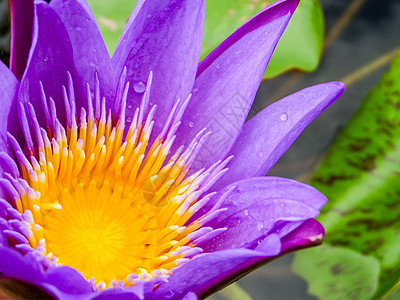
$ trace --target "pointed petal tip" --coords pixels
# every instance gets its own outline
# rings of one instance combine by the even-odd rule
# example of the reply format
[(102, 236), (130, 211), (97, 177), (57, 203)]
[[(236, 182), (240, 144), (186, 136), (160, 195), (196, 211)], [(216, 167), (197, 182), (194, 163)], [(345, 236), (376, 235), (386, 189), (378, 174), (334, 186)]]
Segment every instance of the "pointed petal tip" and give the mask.
[(331, 95), (332, 102), (336, 101), (343, 93), (346, 87), (344, 83), (339, 81), (333, 81), (329, 82), (322, 84), (329, 92), (330, 94), (334, 94), (335, 95)]
[(321, 223), (314, 219), (308, 219), (301, 225), (296, 229), (291, 232), (282, 239), (282, 253), (286, 253), (301, 249), (319, 245), (323, 242), (325, 235), (325, 230)]
[(270, 5), (273, 6), (283, 4), (287, 5), (283, 7), (287, 8), (292, 16), (299, 4), (300, 0), (279, 0), (275, 2)]
[(346, 87), (344, 83), (339, 81), (333, 81), (326, 83), (326, 84), (330, 86), (334, 89), (336, 89), (340, 92), (343, 93), (343, 91), (344, 91)]

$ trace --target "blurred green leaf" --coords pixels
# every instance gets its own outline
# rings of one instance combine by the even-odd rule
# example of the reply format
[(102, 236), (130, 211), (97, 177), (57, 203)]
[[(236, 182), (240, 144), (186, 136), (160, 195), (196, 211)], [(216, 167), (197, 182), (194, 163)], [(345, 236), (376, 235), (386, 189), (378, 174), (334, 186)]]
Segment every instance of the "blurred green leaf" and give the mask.
[[(369, 93), (356, 113), (339, 136), (314, 176), (312, 184), (329, 198), (328, 203), (321, 213), (320, 220), (327, 232), (325, 244), (355, 251), (363, 255), (377, 259), (380, 264), (378, 285), (376, 291), (369, 297), (378, 298), (392, 290), (400, 278), (400, 56), (393, 60), (390, 70), (382, 78), (380, 83)], [(335, 281), (341, 281), (349, 293), (355, 289), (358, 276), (334, 276)], [(307, 278), (319, 268), (315, 265), (304, 272), (304, 277)], [(299, 260), (310, 259), (305, 252), (297, 256)], [(316, 249), (312, 256), (325, 255), (323, 251)], [(335, 255), (328, 254), (327, 259), (338, 260)], [(330, 292), (326, 291), (327, 295), (323, 294), (324, 299)], [(363, 268), (363, 263), (359, 263), (359, 267)]]
[[(295, 273), (305, 278), (309, 284), (308, 292), (325, 300), (350, 299), (369, 299), (375, 290), (377, 285), (379, 269), (380, 267), (378, 260), (372, 257), (362, 255), (354, 251), (350, 250), (322, 245), (322, 246), (305, 250), (298, 253), (293, 263), (293, 269)], [(353, 284), (351, 289), (347, 288), (350, 281)]]
[(308, 72), (313, 71), (317, 68), (322, 54), (323, 46), (325, 25), (323, 12), (318, 0), (301, 0), (299, 5), (290, 21), (288, 26), (281, 38), (273, 55), (266, 71), (265, 78), (271, 78), (276, 76), (283, 72), (293, 68)]
[(126, 23), (137, 1), (138, 0), (87, 0), (96, 18), (97, 22), (110, 55), (113, 53), (118, 42), (119, 38), (122, 33)]
[(394, 288), (389, 291), (385, 294), (383, 298), (386, 300), (396, 300), (400, 299), (400, 281), (398, 281), (398, 282), (394, 287)]
[(208, 298), (206, 299), (215, 300), (252, 300), (252, 297), (237, 283), (232, 283), (217, 293), (212, 295)]
[[(268, 67), (265, 78), (273, 77), (292, 68), (296, 68), (305, 71), (313, 71), (318, 65), (322, 52), (324, 33), (324, 20), (323, 13), (318, 0), (302, 0), (280, 41)], [(206, 0), (206, 11), (204, 37), (201, 58), (205, 57), (209, 53), (235, 30), (251, 17), (269, 4), (276, 1), (254, 0)], [(132, 0), (116, 0), (110, 1), (88, 0), (98, 23), (108, 49), (111, 55), (112, 54), (136, 1)]]

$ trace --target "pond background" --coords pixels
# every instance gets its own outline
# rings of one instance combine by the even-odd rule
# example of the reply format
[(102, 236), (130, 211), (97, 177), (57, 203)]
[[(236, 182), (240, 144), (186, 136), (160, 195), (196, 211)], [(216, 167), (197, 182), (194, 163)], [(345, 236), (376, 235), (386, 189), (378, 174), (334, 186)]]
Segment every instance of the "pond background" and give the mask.
[[(335, 80), (340, 80), (346, 82), (347, 88), (341, 98), (323, 113), (309, 126), (268, 174), (276, 176), (291, 178), (304, 182), (308, 182), (312, 174), (335, 139), (337, 135), (357, 109), (368, 91), (378, 83), (382, 75), (389, 67), (390, 61), (400, 49), (400, 0), (386, 0), (382, 1), (370, 0), (320, 0), (325, 14), (326, 28), (326, 45), (319, 68), (313, 73), (290, 72), (268, 81), (262, 83), (253, 106), (252, 113), (260, 110), (276, 100), (310, 85)], [(270, 299), (318, 299), (307, 293), (307, 284), (303, 279), (292, 273), (290, 265), (293, 259), (293, 254), (289, 254), (262, 267), (241, 279), (238, 283), (254, 300)], [(10, 33), (8, 13), (6, 0), (0, 0), (0, 55), (2, 60), (8, 63)], [(210, 299), (240, 299), (233, 289), (227, 289), (210, 297)], [(0, 293), (0, 299), (9, 299), (4, 295)]]

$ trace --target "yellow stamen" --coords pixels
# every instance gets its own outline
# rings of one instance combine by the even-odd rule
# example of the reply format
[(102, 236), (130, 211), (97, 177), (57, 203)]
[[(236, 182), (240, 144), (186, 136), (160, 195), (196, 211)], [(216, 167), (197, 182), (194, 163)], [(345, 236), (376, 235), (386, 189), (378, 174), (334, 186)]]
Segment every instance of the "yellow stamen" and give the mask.
[[(195, 141), (184, 152), (182, 147), (167, 161), (175, 137), (173, 136), (180, 120), (173, 121), (165, 132), (149, 145), (154, 123), (153, 118), (155, 107), (145, 116), (143, 110), (147, 102), (143, 100), (141, 108), (136, 110), (129, 128), (125, 128), (125, 113), (126, 99), (122, 101), (119, 119), (115, 119), (111, 112), (107, 113), (104, 99), (96, 115), (89, 99), (89, 112), (81, 109), (78, 129), (75, 116), (68, 119), (69, 125), (65, 130), (57, 120), (53, 128), (40, 129), (43, 136), (42, 149), (37, 149), (38, 157), (32, 155), (29, 162), (20, 163), (21, 180), (25, 180), (28, 187), (16, 202), (16, 207), (20, 213), (26, 213), (34, 219), (31, 225), (32, 235), (28, 237), (31, 248), (40, 250), (52, 263), (72, 266), (88, 279), (93, 278), (100, 289), (122, 281), (127, 285), (134, 285), (136, 278), (147, 280), (159, 276), (168, 276), (171, 269), (187, 261), (181, 250), (195, 246), (189, 236), (201, 227), (196, 221), (189, 221), (204, 201), (199, 203), (204, 192), (201, 188), (202, 183), (210, 177), (211, 171), (201, 171), (185, 179), (189, 168), (188, 164), (200, 142)], [(74, 102), (68, 111), (75, 112)], [(65, 102), (69, 105), (67, 97)]]

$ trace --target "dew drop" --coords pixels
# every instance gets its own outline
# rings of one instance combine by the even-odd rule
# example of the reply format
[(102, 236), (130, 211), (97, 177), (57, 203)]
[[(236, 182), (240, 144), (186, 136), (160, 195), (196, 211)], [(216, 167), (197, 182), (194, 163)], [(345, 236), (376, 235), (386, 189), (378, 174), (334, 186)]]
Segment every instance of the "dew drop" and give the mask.
[(188, 123), (189, 127), (193, 128), (194, 126), (194, 122), (190, 122)]
[(130, 117), (129, 116), (126, 120), (127, 123), (131, 123), (132, 122), (132, 118)]
[(82, 31), (82, 28), (79, 26), (78, 26), (74, 28), (78, 31)]
[(90, 66), (95, 67), (96, 66), (95, 62), (91, 61), (89, 62)]
[(47, 62), (49, 59), (50, 58), (46, 57), (42, 60), (45, 62)]
[(236, 196), (240, 196), (241, 194), (242, 193), (238, 190), (234, 190), (233, 192)]
[(130, 104), (128, 104), (127, 107), (128, 109), (132, 109), (132, 105)]
[(173, 297), (174, 296), (174, 292), (172, 291), (170, 291), (164, 295), (166, 299), (167, 297), (168, 299)]
[(195, 94), (199, 91), (199, 88), (197, 87), (193, 87), (192, 91), (194, 95)]
[(283, 115), (282, 113), (280, 117), (281, 121), (283, 121), (284, 122), (288, 120), (288, 116), (287, 113), (283, 113)]
[(145, 82), (140, 81), (136, 81), (134, 84), (134, 88), (135, 92), (139, 93), (143, 93), (145, 91), (146, 87), (144, 83)]
[(263, 152), (259, 152), (258, 155), (260, 158), (263, 156)]
[(220, 64), (217, 63), (215, 66), (215, 68), (219, 70), (221, 68)]
[(259, 222), (257, 226), (257, 228), (260, 232), (264, 227), (264, 224), (261, 222)]
[(248, 210), (246, 209), (245, 208), (244, 213), (247, 217), (249, 214)]

